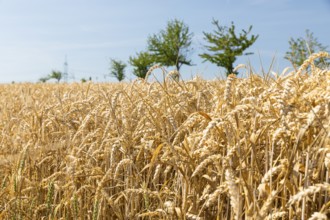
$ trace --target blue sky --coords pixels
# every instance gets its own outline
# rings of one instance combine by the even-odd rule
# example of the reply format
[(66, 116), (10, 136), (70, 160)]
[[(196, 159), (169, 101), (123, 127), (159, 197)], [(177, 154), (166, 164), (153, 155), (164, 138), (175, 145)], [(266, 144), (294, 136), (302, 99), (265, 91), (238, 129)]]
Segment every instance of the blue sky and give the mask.
[[(291, 64), (282, 58), (289, 47), (288, 40), (292, 37), (296, 38), (304, 36), (306, 29), (310, 29), (323, 45), (330, 45), (330, 0), (208, 0), (202, 1), (192, 0), (188, 1), (180, 0), (148, 0), (132, 1), (124, 0), (118, 1), (108, 0), (0, 0), (0, 83), (19, 82), (36, 82), (39, 78), (47, 75), (53, 70), (63, 71), (65, 58), (67, 56), (69, 77), (77, 81), (91, 76), (95, 81), (115, 81), (115, 78), (103, 77), (109, 73), (109, 59), (114, 58), (127, 62), (130, 56), (145, 49), (148, 36), (165, 28), (168, 21), (176, 18), (184, 21), (194, 34), (193, 43), (194, 52), (191, 57), (195, 65), (191, 67), (183, 66), (181, 71), (183, 78), (188, 79), (197, 74), (208, 80), (221, 76), (224, 70), (211, 63), (203, 63), (198, 54), (204, 51), (203, 31), (210, 32), (214, 29), (211, 23), (213, 18), (218, 19), (222, 25), (230, 25), (231, 21), (235, 23), (237, 30), (246, 29), (253, 24), (252, 34), (260, 34), (255, 44), (247, 50), (255, 55), (239, 57), (235, 64), (250, 62), (256, 71), (260, 72), (262, 63), (265, 69), (269, 68), (271, 61), (275, 58), (274, 71), (280, 71)], [(136, 78), (131, 74), (133, 68), (129, 66), (126, 70), (127, 80)]]

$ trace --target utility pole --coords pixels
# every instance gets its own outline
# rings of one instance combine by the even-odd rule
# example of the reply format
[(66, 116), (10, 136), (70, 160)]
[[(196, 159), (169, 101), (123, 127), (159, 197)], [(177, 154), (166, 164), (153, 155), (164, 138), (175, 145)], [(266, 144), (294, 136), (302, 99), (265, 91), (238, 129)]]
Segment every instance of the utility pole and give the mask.
[(63, 78), (65, 82), (68, 82), (68, 68), (67, 55), (65, 55), (64, 69), (63, 72)]

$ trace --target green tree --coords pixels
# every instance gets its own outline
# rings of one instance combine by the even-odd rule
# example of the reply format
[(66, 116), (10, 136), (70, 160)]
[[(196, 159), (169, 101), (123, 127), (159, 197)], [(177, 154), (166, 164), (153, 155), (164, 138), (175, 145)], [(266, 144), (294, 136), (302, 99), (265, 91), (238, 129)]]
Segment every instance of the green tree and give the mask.
[(113, 59), (111, 59), (110, 62), (110, 76), (114, 77), (118, 79), (118, 81), (120, 81), (124, 80), (125, 76), (125, 72), (126, 64), (121, 61)]
[(60, 71), (54, 71), (54, 69), (48, 77), (48, 79), (53, 79), (57, 80), (57, 82), (58, 84), (61, 79), (62, 79), (63, 75)]
[(42, 77), (38, 80), (43, 83), (45, 83), (48, 79), (49, 81), (49, 77)]
[[(312, 32), (310, 32), (307, 28), (305, 38), (300, 37), (300, 38), (295, 39), (291, 38), (289, 41), (290, 49), (286, 52), (285, 59), (289, 60), (295, 69), (302, 65), (305, 60), (312, 54), (321, 51), (326, 51), (327, 47), (318, 42), (317, 38), (314, 37)], [(319, 66), (323, 64), (328, 64), (329, 66), (329, 62), (327, 62), (323, 59), (318, 59), (314, 61), (317, 66)]]
[(191, 51), (191, 47), (193, 34), (189, 32), (189, 27), (182, 21), (176, 20), (169, 21), (165, 30), (161, 30), (158, 34), (151, 35), (148, 39), (148, 49), (153, 57), (154, 61), (161, 64), (165, 66), (175, 66), (178, 71), (179, 71), (182, 65), (192, 65), (191, 60), (187, 58)]
[(146, 52), (141, 52), (136, 54), (136, 57), (132, 57), (132, 55), (129, 59), (129, 63), (134, 67), (133, 72), (134, 75), (140, 78), (145, 78), (146, 76), (146, 74), (150, 68), (154, 63), (154, 61), (150, 53)]
[[(247, 35), (253, 30), (251, 25), (248, 30), (243, 30), (238, 36), (235, 32), (235, 26), (233, 22), (230, 27), (225, 26), (221, 26), (218, 21), (213, 19), (212, 23), (216, 28), (213, 33), (209, 33), (203, 32), (204, 38), (210, 45), (205, 45), (206, 49), (211, 53), (205, 53), (198, 55), (205, 60), (204, 61), (208, 61), (217, 65), (225, 68), (227, 76), (233, 72), (233, 65), (236, 60), (237, 56), (254, 54), (252, 53), (243, 53), (246, 49), (252, 45), (257, 39), (259, 35), (252, 35), (249, 39)], [(237, 74), (237, 72), (234, 73)]]

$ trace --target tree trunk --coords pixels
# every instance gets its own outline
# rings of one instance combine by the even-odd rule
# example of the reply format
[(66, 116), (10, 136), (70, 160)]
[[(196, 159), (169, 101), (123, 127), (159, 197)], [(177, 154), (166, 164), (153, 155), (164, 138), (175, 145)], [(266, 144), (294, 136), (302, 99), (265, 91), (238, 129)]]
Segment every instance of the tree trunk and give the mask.
[(229, 64), (231, 65), (226, 67), (227, 71), (226, 76), (227, 74), (227, 78), (230, 74), (236, 74), (236, 75), (238, 74), (233, 72), (234, 67), (233, 69), (233, 64)]
[(178, 62), (176, 65), (176, 70), (179, 72), (181, 66), (180, 66)]

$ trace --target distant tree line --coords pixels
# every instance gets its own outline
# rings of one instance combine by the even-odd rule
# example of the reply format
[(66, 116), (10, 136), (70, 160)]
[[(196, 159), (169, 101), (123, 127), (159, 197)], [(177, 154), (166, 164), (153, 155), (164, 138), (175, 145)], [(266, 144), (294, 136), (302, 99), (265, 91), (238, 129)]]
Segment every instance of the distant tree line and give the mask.
[[(192, 66), (193, 64), (192, 60), (189, 58), (193, 50), (192, 45), (193, 34), (185, 23), (177, 18), (168, 22), (166, 28), (157, 33), (148, 37), (146, 50), (136, 53), (134, 56), (130, 56), (128, 62), (133, 68), (133, 74), (140, 78), (145, 78), (148, 71), (153, 65), (158, 64), (167, 67), (174, 66), (178, 73), (183, 65)], [(213, 19), (212, 23), (215, 29), (211, 33), (203, 32), (205, 45), (203, 45), (205, 52), (198, 55), (203, 59), (203, 62), (210, 62), (216, 64), (217, 66), (225, 68), (227, 77), (230, 74), (239, 74), (234, 69), (234, 63), (238, 56), (254, 54), (251, 52), (245, 52), (249, 47), (255, 43), (259, 36), (251, 34), (252, 29), (252, 25), (246, 30), (242, 29), (241, 32), (237, 32), (233, 21), (229, 27), (220, 24), (217, 20)], [(301, 65), (306, 58), (311, 54), (320, 51), (324, 51), (328, 48), (324, 46), (312, 35), (314, 34), (307, 29), (305, 38), (291, 39), (289, 41), (290, 48), (284, 58), (290, 61), (295, 69)], [(125, 73), (126, 63), (120, 60), (114, 59), (110, 59), (110, 76), (114, 77), (119, 81), (125, 80)], [(40, 81), (45, 82), (50, 79), (56, 79), (59, 83), (63, 74), (57, 71), (53, 71), (46, 77), (40, 78)], [(317, 61), (316, 65), (329, 65), (329, 61), (322, 59)]]
[[(129, 63), (133, 68), (133, 74), (138, 77), (145, 78), (149, 68), (155, 64), (159, 64), (168, 67), (173, 65), (178, 72), (183, 65), (193, 66), (192, 60), (189, 57), (193, 51), (192, 44), (193, 33), (190, 31), (188, 26), (182, 21), (175, 19), (168, 22), (166, 28), (160, 31), (159, 33), (151, 35), (147, 40), (147, 46), (146, 51), (142, 51), (133, 56), (129, 57)], [(251, 25), (248, 30), (242, 30), (242, 33), (237, 34), (235, 30), (235, 26), (233, 22), (230, 27), (221, 26), (217, 20), (213, 20), (213, 24), (216, 28), (213, 33), (204, 32), (204, 40), (209, 44), (204, 46), (209, 51), (198, 55), (205, 61), (208, 61), (226, 69), (227, 76), (233, 72), (233, 64), (235, 61), (237, 56), (253, 54), (251, 53), (245, 53), (243, 52), (257, 40), (258, 35), (252, 35), (248, 37), (252, 29)], [(110, 75), (117, 78), (120, 81), (125, 78), (125, 68), (126, 66), (122, 61), (110, 59)]]
[[(147, 43), (147, 47), (146, 51), (139, 52), (134, 56), (129, 57), (129, 64), (134, 67), (133, 74), (138, 77), (145, 78), (149, 68), (155, 64), (160, 64), (163, 66), (174, 66), (178, 72), (183, 65), (194, 65), (189, 57), (192, 51), (192, 41), (193, 33), (189, 32), (189, 27), (182, 21), (176, 19), (168, 22), (167, 27), (156, 34), (149, 36)], [(254, 54), (251, 52), (245, 52), (249, 47), (255, 43), (259, 36), (251, 34), (252, 25), (246, 30), (242, 30), (238, 33), (233, 22), (229, 27), (220, 24), (217, 20), (213, 19), (212, 23), (215, 28), (212, 33), (203, 32), (205, 43), (204, 48), (206, 51), (198, 55), (204, 60), (215, 64), (218, 66), (225, 68), (227, 77), (230, 74), (239, 74), (234, 69), (234, 63), (238, 56)], [(328, 48), (324, 46), (312, 35), (314, 34), (307, 29), (305, 38), (289, 39), (290, 50), (286, 54), (284, 58), (290, 61), (295, 69), (299, 66), (313, 53), (320, 51), (324, 51)], [(111, 75), (115, 77), (120, 81), (125, 78), (125, 69), (126, 65), (121, 61), (117, 60), (111, 60)], [(316, 65), (329, 65), (330, 62), (323, 59), (316, 60)], [(114, 73), (121, 73), (119, 78)]]

